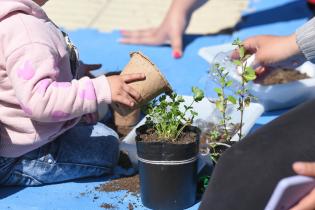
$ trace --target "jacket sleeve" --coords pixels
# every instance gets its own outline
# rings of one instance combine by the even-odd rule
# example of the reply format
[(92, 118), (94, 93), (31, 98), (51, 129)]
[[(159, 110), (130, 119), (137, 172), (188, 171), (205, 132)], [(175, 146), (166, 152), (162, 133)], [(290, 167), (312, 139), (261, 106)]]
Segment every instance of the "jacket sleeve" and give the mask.
[(301, 51), (307, 59), (313, 63), (315, 63), (315, 18), (313, 18), (310, 20), (305, 24), (296, 30), (296, 35), (297, 43)]
[(79, 117), (85, 114), (96, 112), (100, 109), (107, 109), (107, 104), (111, 103), (111, 93), (109, 84), (106, 77), (102, 76), (92, 79), (83, 76), (80, 80), (73, 79), (70, 81), (62, 81), (59, 77), (62, 71), (66, 71), (70, 73), (70, 69), (59, 69), (58, 64), (62, 58), (55, 51), (45, 44), (37, 43), (31, 43), (21, 47), (10, 54), (6, 59), (6, 68), (8, 76), (10, 80), (19, 104), (24, 111), (31, 119), (42, 122), (53, 122), (64, 121)]

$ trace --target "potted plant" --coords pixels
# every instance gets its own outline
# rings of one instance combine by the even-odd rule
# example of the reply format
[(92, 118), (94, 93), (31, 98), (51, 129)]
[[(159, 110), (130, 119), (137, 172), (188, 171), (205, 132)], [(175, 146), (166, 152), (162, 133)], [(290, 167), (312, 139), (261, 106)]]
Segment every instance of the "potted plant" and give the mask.
[(201, 101), (204, 96), (203, 91), (195, 87), (192, 88), (193, 96), (192, 104), (180, 106), (184, 101), (183, 97), (173, 92), (168, 95), (170, 96), (162, 95), (158, 100), (154, 100), (149, 106), (147, 110), (147, 120), (145, 124), (137, 129), (136, 143), (139, 160), (139, 168), (141, 195), (142, 202), (147, 207), (154, 209), (183, 209), (193, 205), (196, 201), (197, 171), (197, 157), (199, 149), (199, 144), (200, 130), (196, 127), (192, 126), (193, 119), (197, 114), (192, 107), (193, 103)]
[[(212, 78), (220, 85), (214, 89), (218, 97), (210, 102), (215, 103), (217, 111), (220, 113), (221, 117), (217, 124), (213, 125), (208, 135), (208, 144), (210, 148), (211, 159), (216, 163), (221, 154), (234, 143), (229, 140), (238, 132), (238, 138), (240, 141), (243, 136), (242, 130), (244, 110), (255, 97), (250, 94), (247, 86), (248, 82), (252, 81), (256, 79), (255, 71), (252, 67), (247, 65), (247, 59), (251, 56), (246, 53), (243, 44), (238, 38), (232, 44), (237, 47), (239, 58), (234, 60), (233, 61), (239, 71), (238, 73), (241, 79), (239, 84), (235, 85), (229, 75), (229, 71), (219, 63), (215, 63), (211, 71)], [(230, 122), (231, 118), (229, 114), (229, 109), (235, 109), (240, 112), (240, 122), (236, 124)], [(231, 94), (228, 93), (227, 89), (230, 89)]]

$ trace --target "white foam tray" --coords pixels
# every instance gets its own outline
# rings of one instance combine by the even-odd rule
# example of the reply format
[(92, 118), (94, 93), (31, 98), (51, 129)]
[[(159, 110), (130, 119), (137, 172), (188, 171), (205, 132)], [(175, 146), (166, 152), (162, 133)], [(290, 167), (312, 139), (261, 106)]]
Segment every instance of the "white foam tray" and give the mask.
[[(297, 70), (303, 73), (306, 73), (310, 78), (292, 82), (284, 84), (271, 85), (267, 86), (262, 85), (251, 82), (249, 88), (251, 93), (258, 98), (258, 102), (264, 106), (266, 111), (269, 110), (281, 109), (291, 107), (303, 102), (309, 99), (315, 98), (315, 65), (309, 62), (305, 62), (305, 63), (296, 69)], [(199, 51), (199, 55), (211, 64), (216, 55), (221, 52), (227, 52), (234, 49), (230, 42), (226, 44), (213, 46), (209, 47), (201, 48)], [(241, 80), (237, 75), (232, 73), (232, 77), (237, 81)]]
[[(214, 104), (209, 102), (206, 98), (201, 101), (197, 103), (194, 103), (193, 108), (198, 114), (194, 121), (194, 125), (198, 126), (201, 129), (205, 129), (201, 126), (203, 126), (205, 122), (212, 122), (217, 123), (220, 116)], [(249, 107), (246, 107), (243, 119), (244, 123), (243, 128), (243, 134), (246, 135), (255, 123), (257, 119), (261, 116), (264, 111), (264, 107), (258, 103), (251, 103)], [(134, 144), (135, 142), (136, 133), (135, 130), (146, 122), (146, 117), (144, 117), (132, 130), (123, 140), (123, 142)], [(240, 123), (240, 113), (234, 109), (230, 110), (231, 122), (234, 123)], [(193, 99), (192, 96), (184, 96), (185, 103), (182, 105), (190, 105)], [(236, 133), (230, 141), (238, 141), (238, 136)], [(189, 117), (189, 114), (186, 116)]]
[[(218, 114), (214, 104), (209, 102), (208, 99), (204, 99), (200, 102), (194, 103), (193, 108), (199, 114), (195, 119), (194, 124), (202, 129), (206, 122), (211, 122), (218, 123)], [(264, 111), (264, 107), (260, 104), (256, 103), (251, 103), (250, 106), (245, 109), (243, 121), (244, 122), (243, 127), (243, 133), (244, 137), (248, 133), (255, 123), (257, 119), (261, 116)], [(122, 151), (123, 150), (127, 151), (132, 162), (135, 164), (137, 163), (137, 156), (135, 147), (136, 129), (137, 128), (145, 123), (146, 119), (147, 118), (143, 118), (132, 130), (123, 140), (120, 146)], [(231, 123), (240, 123), (240, 113), (234, 109), (230, 109)], [(185, 101), (184, 105), (189, 105), (193, 101), (192, 96), (184, 96)], [(238, 141), (239, 137), (236, 133), (231, 140), (234, 141)]]

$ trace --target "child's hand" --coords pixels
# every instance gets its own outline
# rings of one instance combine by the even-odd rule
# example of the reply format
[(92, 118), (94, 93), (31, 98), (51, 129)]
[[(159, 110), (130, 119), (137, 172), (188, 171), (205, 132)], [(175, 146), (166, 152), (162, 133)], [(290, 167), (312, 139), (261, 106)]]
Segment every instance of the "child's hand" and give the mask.
[(86, 64), (81, 61), (80, 63), (80, 67), (84, 73), (84, 76), (88, 76), (90, 78), (95, 78), (95, 76), (93, 76), (90, 72), (101, 68), (103, 66), (100, 64)]
[(83, 115), (82, 118), (83, 121), (88, 124), (94, 124), (98, 122), (98, 114), (96, 111), (95, 113), (91, 113)]
[(110, 85), (112, 98), (112, 102), (120, 103), (129, 107), (133, 107), (136, 103), (136, 102), (140, 100), (141, 96), (141, 95), (130, 86), (127, 84), (137, 81), (145, 80), (145, 74), (141, 73), (136, 73), (138, 74), (115, 75), (107, 77)]

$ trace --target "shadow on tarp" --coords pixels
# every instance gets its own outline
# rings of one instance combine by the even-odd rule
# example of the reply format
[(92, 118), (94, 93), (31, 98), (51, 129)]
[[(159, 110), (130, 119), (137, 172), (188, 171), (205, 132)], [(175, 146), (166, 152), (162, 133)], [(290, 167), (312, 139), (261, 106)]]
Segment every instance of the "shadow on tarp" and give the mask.
[(26, 187), (4, 187), (0, 186), (0, 200), (10, 196), (24, 189)]
[(307, 18), (311, 18), (312, 14), (307, 5), (306, 0), (298, 0), (283, 4), (279, 6), (264, 10), (245, 15), (243, 15), (241, 19), (237, 25), (236, 26), (236, 30), (258, 26), (263, 25), (279, 22), (291, 21), (292, 20)]

